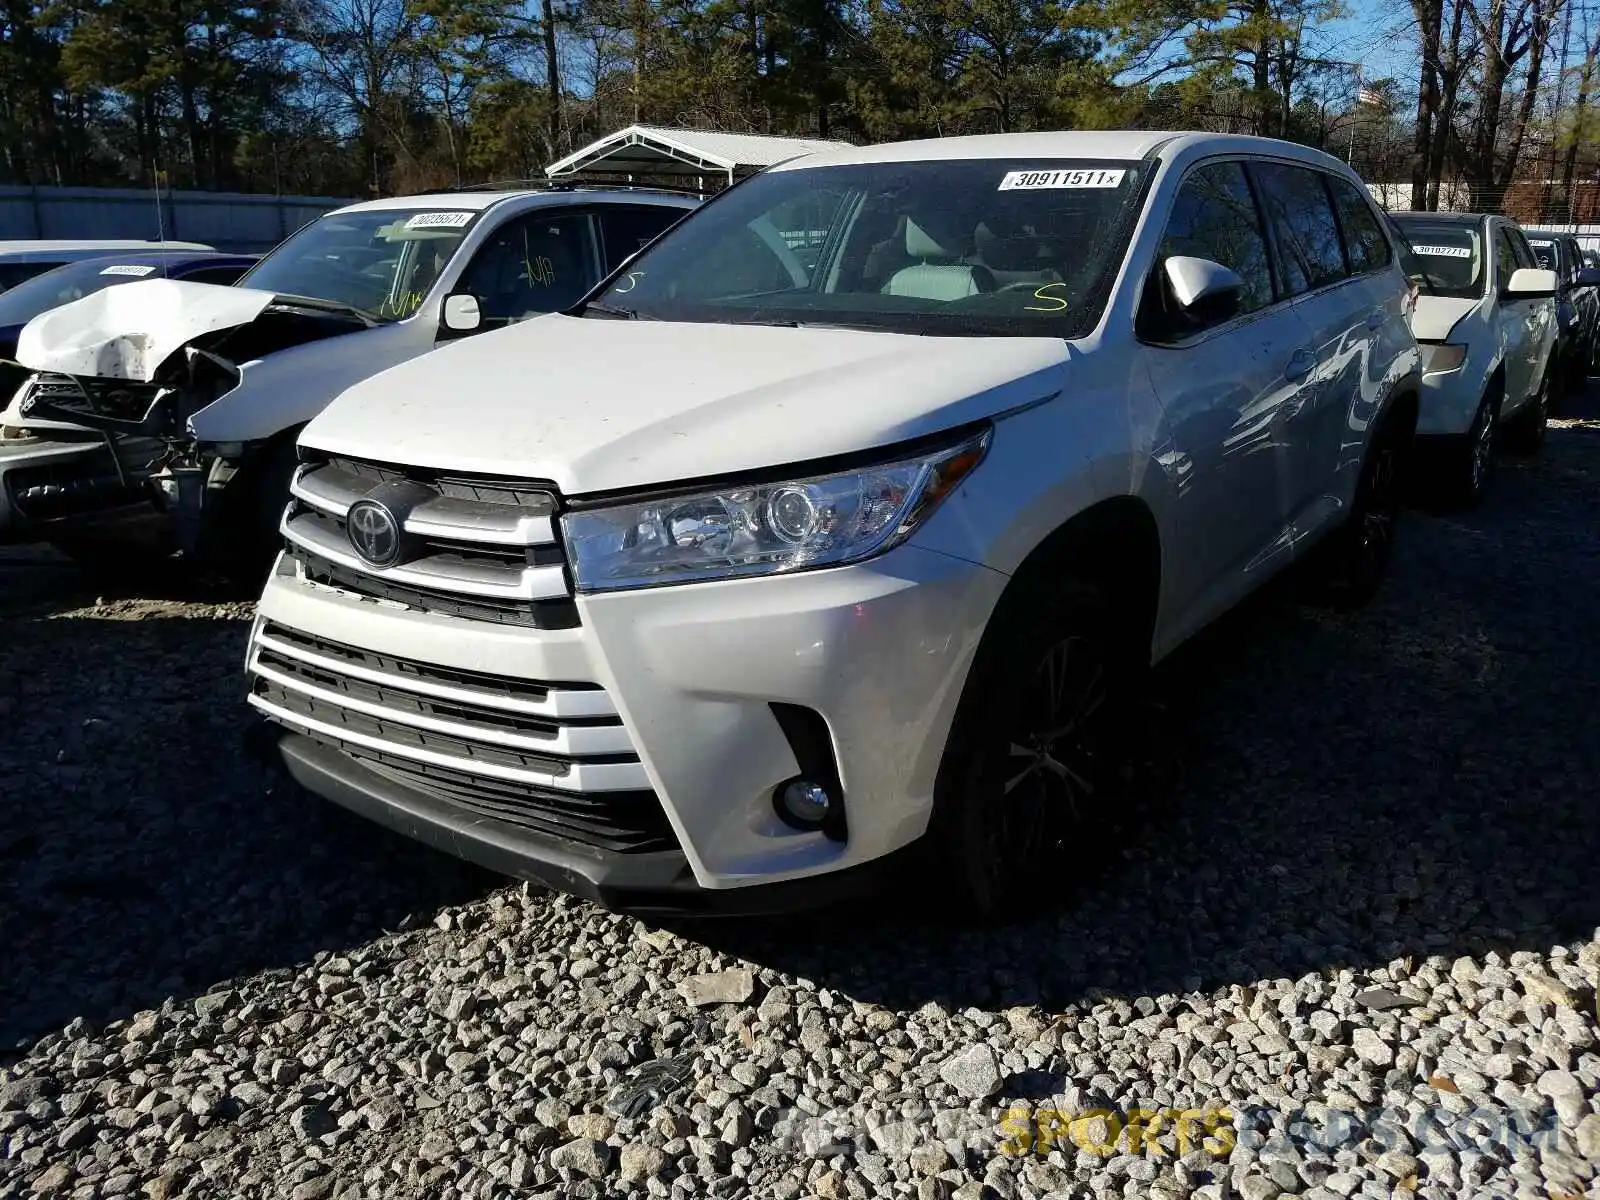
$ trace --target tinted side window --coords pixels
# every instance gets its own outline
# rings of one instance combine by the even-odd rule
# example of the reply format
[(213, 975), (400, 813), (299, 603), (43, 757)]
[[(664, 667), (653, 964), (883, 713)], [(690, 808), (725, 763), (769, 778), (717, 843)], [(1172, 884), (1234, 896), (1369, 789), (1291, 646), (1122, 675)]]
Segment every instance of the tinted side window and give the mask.
[(1508, 285), (1511, 275), (1519, 266), (1515, 245), (1507, 227), (1500, 226), (1495, 241), (1497, 272), (1496, 286), (1502, 289)]
[(683, 210), (663, 206), (608, 207), (599, 213), (605, 254), (605, 269), (608, 273), (620, 265), (622, 261), (642, 248), (663, 230), (684, 215)]
[(1511, 236), (1514, 257), (1519, 268), (1534, 268), (1539, 265), (1523, 232), (1519, 229), (1512, 228), (1508, 231)]
[(1390, 244), (1370, 204), (1357, 188), (1344, 179), (1329, 176), (1328, 183), (1332, 191), (1352, 272), (1358, 274), (1377, 270), (1387, 265), (1393, 256)]
[(553, 214), (537, 212), (507, 221), (481, 246), (456, 288), (478, 297), (486, 326), (503, 325), (538, 314), (570, 307), (597, 283), (590, 219), (586, 214)]
[(1253, 163), (1251, 169), (1261, 187), (1263, 202), (1278, 247), (1283, 281), (1290, 295), (1338, 281), (1347, 274), (1338, 224), (1319, 171), (1276, 163)]
[(1187, 256), (1209, 259), (1233, 269), (1245, 282), (1238, 311), (1248, 313), (1264, 307), (1274, 299), (1267, 245), (1261, 221), (1241, 164), (1235, 162), (1203, 165), (1187, 176), (1176, 197), (1158, 254), (1158, 265), (1168, 257)]

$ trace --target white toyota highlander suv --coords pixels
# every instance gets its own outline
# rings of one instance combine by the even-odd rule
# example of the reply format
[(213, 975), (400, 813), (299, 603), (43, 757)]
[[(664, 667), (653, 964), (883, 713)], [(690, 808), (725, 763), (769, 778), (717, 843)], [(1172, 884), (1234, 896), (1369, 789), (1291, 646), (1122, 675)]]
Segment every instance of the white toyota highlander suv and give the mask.
[(997, 915), (1055, 877), (1082, 821), (1116, 801), (1129, 705), (1145, 669), (1282, 569), (1305, 558), (1334, 598), (1355, 604), (1374, 590), (1392, 544), (1396, 472), (1415, 431), (1420, 362), (1406, 319), (1413, 296), (1384, 225), (1354, 174), (1330, 156), (1281, 142), (1200, 134), (1050, 133), (941, 140), (821, 153), (765, 172), (721, 195), (640, 254), (573, 309), (456, 344), (355, 385), (307, 427), (282, 531), (288, 544), (265, 587), (247, 653), (258, 742), (309, 789), (454, 853), (619, 906), (770, 909), (854, 887), (887, 863), (927, 854), (971, 911)]

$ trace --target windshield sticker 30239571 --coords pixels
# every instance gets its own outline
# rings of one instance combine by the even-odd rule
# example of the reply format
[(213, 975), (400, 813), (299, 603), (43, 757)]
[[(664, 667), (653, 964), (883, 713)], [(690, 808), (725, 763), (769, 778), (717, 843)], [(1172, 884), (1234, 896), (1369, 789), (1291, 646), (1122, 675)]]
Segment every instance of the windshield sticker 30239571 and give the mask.
[(438, 211), (413, 214), (405, 223), (405, 228), (410, 229), (435, 228), (462, 228), (471, 221), (474, 213), (466, 211)]

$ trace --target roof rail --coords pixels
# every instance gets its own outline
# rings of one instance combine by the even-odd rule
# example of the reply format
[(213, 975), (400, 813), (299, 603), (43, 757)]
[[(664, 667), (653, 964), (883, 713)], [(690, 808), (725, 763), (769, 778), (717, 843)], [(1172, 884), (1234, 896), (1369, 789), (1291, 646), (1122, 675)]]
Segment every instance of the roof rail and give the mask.
[(418, 190), (412, 195), (435, 195), (470, 192), (531, 190), (537, 191), (618, 190), (662, 193), (676, 195), (701, 196), (704, 189), (662, 184), (643, 185), (621, 181), (613, 182), (602, 179), (567, 179), (555, 181), (546, 178), (502, 180)]

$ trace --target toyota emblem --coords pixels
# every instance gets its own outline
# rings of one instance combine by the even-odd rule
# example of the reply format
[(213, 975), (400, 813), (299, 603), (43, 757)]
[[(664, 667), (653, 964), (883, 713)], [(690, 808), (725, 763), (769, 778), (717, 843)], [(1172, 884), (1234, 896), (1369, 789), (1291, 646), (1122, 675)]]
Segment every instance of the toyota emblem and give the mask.
[(350, 543), (362, 560), (372, 566), (380, 568), (392, 567), (400, 560), (402, 547), (402, 532), (399, 520), (384, 504), (372, 499), (360, 499), (350, 506), (347, 516), (347, 532)]

